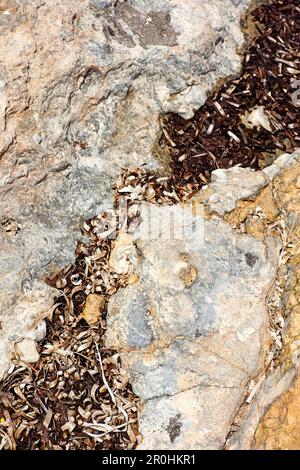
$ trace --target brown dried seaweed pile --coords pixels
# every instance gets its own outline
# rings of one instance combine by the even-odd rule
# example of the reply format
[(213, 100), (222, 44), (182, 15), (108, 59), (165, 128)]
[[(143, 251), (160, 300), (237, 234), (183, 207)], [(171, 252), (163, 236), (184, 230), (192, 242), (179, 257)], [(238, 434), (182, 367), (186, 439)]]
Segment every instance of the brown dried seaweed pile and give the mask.
[(33, 365), (16, 360), (0, 388), (0, 448), (15, 449), (67, 449), (133, 449), (138, 440), (137, 421), (138, 400), (132, 392), (125, 372), (121, 367), (118, 353), (101, 347), (101, 339), (105, 329), (105, 309), (89, 325), (81, 313), (89, 292), (102, 299), (104, 305), (109, 296), (116, 292), (118, 287), (126, 285), (126, 278), (112, 272), (109, 267), (109, 258), (112, 240), (102, 238), (109, 224), (106, 212), (100, 216), (84, 224), (83, 231), (90, 241), (87, 245), (79, 241), (76, 252), (76, 262), (48, 281), (61, 290), (61, 295), (57, 300), (47, 320), (47, 335), (40, 344), (41, 356), (39, 362)]
[[(300, 74), (300, 9), (296, 0), (283, 0), (259, 7), (252, 15), (262, 26), (258, 38), (246, 54), (241, 75), (223, 86), (190, 121), (186, 121), (172, 114), (164, 120), (161, 144), (171, 150), (171, 176), (162, 177), (142, 169), (126, 170), (115, 184), (115, 212), (106, 212), (84, 224), (83, 231), (89, 242), (79, 242), (76, 251), (76, 262), (47, 281), (61, 291), (47, 319), (47, 333), (40, 345), (40, 361), (33, 365), (24, 363), (17, 358), (7, 376), (0, 386), (0, 448), (19, 449), (129, 449), (135, 447), (139, 439), (137, 422), (138, 400), (128, 383), (117, 352), (105, 349), (102, 344), (102, 337), (105, 331), (105, 309), (110, 296), (132, 281), (129, 276), (113, 272), (109, 262), (115, 236), (125, 225), (130, 233), (139, 223), (139, 202), (145, 200), (157, 204), (175, 204), (188, 198), (209, 181), (211, 172), (217, 168), (227, 168), (238, 164), (258, 169), (262, 158), (284, 151), (293, 151), (299, 144), (299, 111), (292, 101), (292, 83)], [(256, 108), (264, 109), (260, 119), (265, 119), (267, 123), (255, 127), (247, 125), (247, 113)], [(83, 313), (89, 296), (96, 296), (99, 315), (92, 321)], [(127, 213), (122, 215), (123, 201)]]
[[(269, 164), (268, 158), (280, 152), (291, 152), (300, 145), (300, 130), (299, 109), (293, 101), (292, 97), (295, 92), (293, 85), (297, 79), (300, 80), (300, 7), (299, 0), (276, 0), (270, 4), (262, 5), (252, 13), (255, 20), (259, 35), (244, 57), (241, 75), (223, 85), (196, 114), (193, 119), (187, 121), (174, 114), (168, 115), (164, 120), (164, 133), (160, 144), (168, 147), (171, 155), (172, 183), (176, 186), (184, 186), (188, 184), (198, 188), (209, 182), (211, 172), (217, 168), (227, 168), (237, 165), (258, 169), (262, 160)], [(261, 126), (250, 128), (243, 123), (243, 118), (250, 110), (259, 107), (263, 107), (270, 124), (269, 131)]]

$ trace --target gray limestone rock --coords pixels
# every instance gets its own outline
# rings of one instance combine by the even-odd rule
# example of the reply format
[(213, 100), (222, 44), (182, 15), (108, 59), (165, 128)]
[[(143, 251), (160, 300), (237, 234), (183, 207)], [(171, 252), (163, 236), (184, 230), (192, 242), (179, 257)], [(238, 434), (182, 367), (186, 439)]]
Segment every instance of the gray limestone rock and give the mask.
[[(128, 372), (134, 391), (141, 397), (143, 404), (140, 420), (140, 429), (143, 436), (142, 448), (155, 449), (172, 448), (211, 449), (221, 448), (229, 431), (230, 419), (243, 396), (245, 384), (262, 367), (268, 336), (268, 319), (265, 304), (265, 295), (275, 276), (278, 260), (278, 245), (272, 238), (263, 242), (250, 236), (236, 233), (225, 223), (217, 219), (207, 220), (200, 213), (196, 214), (194, 206), (177, 207), (176, 226), (182, 225), (183, 229), (174, 235), (170, 221), (170, 208), (152, 206), (142, 203), (142, 223), (135, 237), (141, 260), (135, 267), (139, 282), (118, 292), (109, 301), (105, 344), (121, 352), (122, 361)], [(151, 225), (151, 216), (154, 221), (161, 221), (160, 231), (155, 224)]]

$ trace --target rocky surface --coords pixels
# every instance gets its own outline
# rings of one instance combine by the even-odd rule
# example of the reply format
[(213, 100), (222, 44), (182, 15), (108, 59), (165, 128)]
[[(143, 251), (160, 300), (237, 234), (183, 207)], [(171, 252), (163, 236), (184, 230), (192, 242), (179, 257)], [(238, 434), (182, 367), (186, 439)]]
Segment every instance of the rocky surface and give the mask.
[[(143, 399), (143, 406), (140, 418), (140, 430), (144, 438), (142, 448), (221, 448), (225, 441), (231, 419), (245, 392), (245, 385), (262, 366), (268, 338), (267, 313), (264, 303), (265, 295), (275, 275), (277, 266), (278, 248), (272, 239), (260, 241), (250, 236), (235, 233), (227, 224), (219, 220), (207, 220), (200, 215), (194, 215), (193, 206), (175, 210), (176, 227), (183, 226), (183, 234), (178, 239), (168, 236), (169, 207), (150, 207), (146, 203), (142, 210), (143, 223), (135, 239), (141, 261), (135, 266), (140, 281), (124, 289), (120, 289), (109, 303), (105, 345), (120, 351), (124, 366), (128, 371), (135, 393)], [(158, 231), (151, 228), (151, 235), (147, 238), (152, 219), (156, 229), (159, 218), (162, 222), (160, 228), (161, 238), (156, 238)]]
[(299, 152), (295, 152), (291, 154), (284, 154), (277, 158), (273, 164), (260, 171), (256, 172), (248, 168), (235, 167), (224, 170), (220, 169), (213, 171), (210, 185), (204, 188), (202, 192), (196, 196), (196, 199), (204, 204), (208, 209), (222, 216), (232, 211), (236, 208), (238, 201), (250, 199), (254, 199), (258, 196), (262, 189), (266, 187), (274, 178), (279, 176), (286, 168), (296, 163), (299, 158)]
[[(44, 283), (43, 278), (72, 261), (81, 223), (112, 204), (112, 186), (123, 168), (143, 164), (150, 169), (157, 166), (153, 150), (159, 131), (159, 114), (172, 111), (187, 119), (205, 102), (207, 92), (222, 78), (236, 72), (241, 64), (237, 51), (243, 40), (239, 25), (240, 19), (251, 0), (185, 0), (95, 0), (78, 2), (49, 0), (3, 0), (0, 4), (0, 77), (0, 336), (0, 377), (7, 369), (14, 349), (22, 361), (33, 363), (40, 357), (35, 343), (45, 337), (46, 325), (38, 320), (46, 316), (56, 292)], [(141, 448), (202, 449), (266, 449), (299, 448), (299, 297), (300, 175), (299, 152), (278, 158), (272, 165), (259, 172), (237, 167), (213, 172), (211, 183), (193, 199), (190, 205), (160, 206), (142, 203), (142, 223), (134, 234), (121, 233), (110, 252), (109, 265), (114, 272), (131, 279), (126, 288), (120, 288), (109, 302), (105, 345), (119, 351), (134, 390), (142, 402), (140, 413)], [(94, 326), (107, 303), (102, 295), (89, 294), (81, 316)]]
[(299, 450), (300, 442), (300, 376), (298, 376), (294, 385), (277, 399), (266, 413), (262, 421), (256, 430), (254, 442), (254, 447), (261, 450), (283, 450)]
[[(252, 403), (244, 407), (241, 415), (237, 417), (237, 431), (230, 436), (227, 443), (228, 449), (247, 449), (251, 448), (266, 449), (292, 449), (299, 448), (299, 428), (297, 422), (299, 418), (299, 322), (299, 282), (300, 278), (299, 269), (300, 203), (300, 154), (298, 150), (290, 159), (296, 158), (293, 165), (282, 170), (254, 201), (247, 201), (239, 202), (235, 211), (228, 217), (228, 221), (238, 226), (243, 225), (244, 230), (259, 238), (264, 237), (271, 232), (281, 239), (283, 247), (281, 253), (277, 277), (272, 294), (268, 301), (268, 306), (271, 322), (271, 330), (274, 336), (277, 326), (282, 325), (276, 336), (277, 352), (276, 367), (262, 382)], [(280, 157), (281, 163), (286, 157)]]
[(123, 167), (138, 164), (156, 165), (151, 150), (159, 130), (159, 113), (173, 110), (188, 118), (204, 102), (206, 93), (221, 78), (237, 72), (241, 63), (237, 51), (243, 41), (239, 19), (251, 1), (247, 0), (184, 1), (170, 0), (87, 1), (75, 2), (68, 0), (2, 0), (0, 4), (0, 254), (1, 355), (0, 376), (8, 366), (13, 342), (19, 339), (26, 325), (44, 313), (51, 305), (54, 292), (42, 282), (44, 276), (73, 261), (74, 243), (79, 236), (80, 223), (111, 203), (111, 185)]
[[(270, 411), (259, 427), (254, 441), (256, 428), (270, 404), (289, 388), (295, 378), (298, 363), (297, 348), (292, 347), (292, 359), (281, 361), (282, 340), (290, 348), (291, 342), (287, 333), (283, 336), (283, 323), (297, 322), (297, 312), (291, 317), (280, 302), (283, 288), (296, 307), (295, 290), (297, 280), (292, 281), (297, 272), (297, 247), (299, 208), (299, 170), (300, 155), (298, 151), (293, 154), (280, 156), (271, 167), (258, 173), (244, 169), (247, 179), (236, 180), (236, 169), (224, 171), (227, 183), (223, 191), (233, 195), (230, 203), (235, 209), (225, 217), (226, 222), (207, 213), (208, 206), (214, 215), (218, 210), (201, 203), (219, 178), (219, 169), (210, 186), (188, 206), (158, 207), (143, 202), (142, 215), (143, 221), (134, 236), (137, 253), (125, 258), (138, 275), (136, 283), (118, 291), (109, 302), (105, 344), (120, 351), (123, 363), (128, 371), (134, 391), (143, 400), (139, 426), (143, 437), (141, 448), (186, 448), (217, 449), (225, 446), (232, 449), (257, 447), (270, 449), (280, 434), (279, 423), (285, 422), (282, 432), (284, 437), (297, 403), (296, 388), (274, 404), (274, 414)], [(295, 429), (290, 445), (297, 446), (297, 429)], [(214, 193), (220, 201), (225, 197), (221, 188)], [(243, 184), (246, 180), (249, 188), (246, 201)], [(277, 442), (277, 449), (288, 444), (283, 436), (281, 447)], [(287, 289), (287, 272), (292, 286)], [(292, 328), (294, 337), (298, 337), (297, 329)]]

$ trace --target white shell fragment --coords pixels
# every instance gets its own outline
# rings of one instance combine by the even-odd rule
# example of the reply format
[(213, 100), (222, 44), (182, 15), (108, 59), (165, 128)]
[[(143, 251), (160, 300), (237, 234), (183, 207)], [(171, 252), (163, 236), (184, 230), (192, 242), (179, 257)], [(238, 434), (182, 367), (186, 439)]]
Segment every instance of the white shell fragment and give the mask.
[(245, 115), (241, 116), (241, 119), (243, 123), (247, 128), (262, 127), (267, 130), (267, 131), (272, 132), (272, 130), (269, 119), (267, 115), (263, 106), (258, 106), (254, 108), (251, 111), (246, 113)]

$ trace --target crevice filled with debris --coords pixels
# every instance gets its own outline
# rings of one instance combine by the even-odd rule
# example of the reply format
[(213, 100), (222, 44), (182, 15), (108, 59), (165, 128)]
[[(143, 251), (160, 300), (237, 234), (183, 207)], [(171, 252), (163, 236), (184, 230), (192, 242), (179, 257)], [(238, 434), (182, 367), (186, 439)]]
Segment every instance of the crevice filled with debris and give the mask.
[(299, 43), (300, 11), (299, 1), (285, 0), (259, 6), (252, 14), (256, 21), (255, 25), (258, 31), (258, 36), (254, 43), (244, 55), (242, 71), (239, 77), (225, 83), (206, 103), (195, 115), (193, 119), (187, 121), (174, 114), (166, 116), (163, 121), (163, 135), (161, 141), (161, 146), (167, 146), (170, 154), (172, 173), (172, 183), (177, 186), (190, 186), (198, 189), (209, 182), (211, 172), (218, 168), (229, 168), (236, 165), (258, 169), (271, 163), (280, 153), (291, 152), (300, 145), (300, 133), (299, 110), (294, 101), (298, 99), (296, 89), (300, 71)]
[[(116, 291), (135, 281), (132, 277), (114, 272), (109, 261), (115, 238), (123, 227), (124, 221), (112, 219), (108, 211), (84, 223), (82, 230), (86, 241), (77, 242), (76, 262), (46, 281), (60, 291), (46, 320), (46, 336), (39, 344), (40, 360), (34, 364), (23, 363), (16, 357), (10, 370), (0, 386), (0, 449), (95, 449), (133, 449), (140, 441), (138, 426), (139, 399), (133, 393), (117, 352), (104, 348), (102, 341), (106, 326), (105, 319), (107, 302)], [(128, 210), (127, 229), (133, 232), (139, 223), (139, 200), (159, 204), (174, 204), (187, 200), (210, 181), (211, 172), (218, 168), (229, 168), (236, 165), (258, 169), (271, 163), (280, 153), (291, 152), (300, 145), (298, 109), (292, 99), (297, 99), (293, 87), (300, 72), (300, 8), (297, 0), (282, 0), (258, 7), (252, 14), (258, 29), (258, 37), (245, 54), (240, 76), (224, 84), (190, 120), (186, 121), (174, 114), (162, 118), (162, 136), (160, 144), (170, 155), (171, 174), (166, 176), (141, 169), (126, 169), (115, 184), (115, 210), (120, 210), (120, 200), (125, 198)]]

